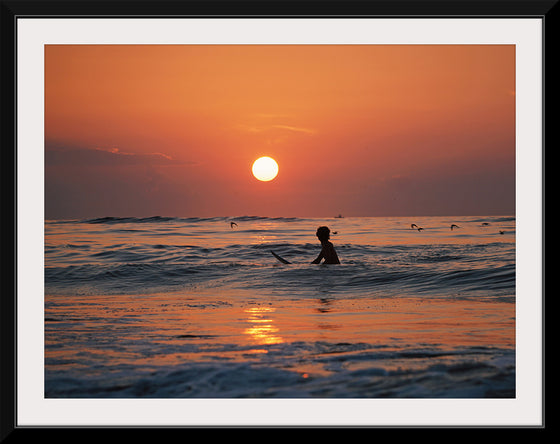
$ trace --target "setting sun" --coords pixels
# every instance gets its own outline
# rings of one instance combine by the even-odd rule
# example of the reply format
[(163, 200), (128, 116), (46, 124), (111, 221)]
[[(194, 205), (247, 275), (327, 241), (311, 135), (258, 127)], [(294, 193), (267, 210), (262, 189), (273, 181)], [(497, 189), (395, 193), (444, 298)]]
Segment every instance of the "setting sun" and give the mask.
[(278, 166), (277, 162), (273, 159), (265, 156), (258, 159), (253, 163), (252, 170), (253, 174), (258, 180), (263, 181), (269, 181), (273, 179), (277, 176), (278, 172)]

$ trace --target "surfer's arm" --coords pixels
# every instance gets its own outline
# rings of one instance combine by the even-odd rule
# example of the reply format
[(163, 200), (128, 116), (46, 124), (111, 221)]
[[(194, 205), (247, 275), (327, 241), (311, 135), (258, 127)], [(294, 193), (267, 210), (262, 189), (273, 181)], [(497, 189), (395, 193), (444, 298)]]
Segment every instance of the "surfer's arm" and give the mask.
[(317, 258), (313, 261), (312, 260), (312, 264), (319, 264), (323, 258), (324, 256), (323, 250), (321, 250), (321, 252)]

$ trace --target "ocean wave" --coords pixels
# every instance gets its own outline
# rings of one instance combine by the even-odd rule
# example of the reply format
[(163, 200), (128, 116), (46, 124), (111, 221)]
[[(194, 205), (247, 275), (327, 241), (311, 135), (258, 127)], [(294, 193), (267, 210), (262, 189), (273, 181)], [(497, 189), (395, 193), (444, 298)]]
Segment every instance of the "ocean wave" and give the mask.
[(490, 268), (484, 267), (458, 270), (435, 267), (423, 267), (360, 262), (343, 264), (339, 266), (319, 266), (308, 263), (285, 267), (274, 261), (239, 261), (233, 258), (225, 256), (205, 261), (191, 262), (136, 262), (109, 264), (92, 264), (63, 267), (46, 267), (45, 272), (46, 291), (51, 294), (72, 292), (79, 288), (87, 287), (88, 291), (98, 294), (131, 294), (181, 290), (197, 284), (200, 288), (221, 287), (226, 291), (233, 289), (256, 290), (303, 297), (315, 297), (320, 292), (347, 297), (357, 297), (374, 294), (379, 296), (420, 294), (449, 296), (459, 294), (464, 296), (485, 294), (495, 297), (515, 295), (515, 268), (513, 264)]
[(489, 223), (494, 222), (513, 222), (517, 221), (515, 216), (509, 216), (505, 215), (503, 216), (491, 216), (476, 218), (471, 219), (471, 222)]
[[(510, 297), (515, 295), (515, 238), (503, 236), (482, 228), (478, 218), (466, 218), (460, 223), (462, 233), (450, 232), (447, 218), (432, 218), (431, 224), (446, 228), (429, 235), (409, 230), (410, 224), (392, 219), (372, 218), (340, 219), (333, 231), (333, 240), (341, 261), (341, 266), (311, 265), (322, 248), (315, 237), (314, 226), (306, 219), (253, 216), (201, 218), (180, 218), (155, 216), (147, 218), (105, 217), (83, 221), (74, 225), (47, 226), (45, 241), (45, 287), (49, 293), (80, 291), (100, 294), (174, 291), (194, 285), (211, 288), (258, 290), (264, 294), (290, 294), (296, 297), (316, 297), (318, 291), (346, 297), (374, 294), (378, 296), (420, 293), (424, 295), (480, 295), (485, 292), (493, 297)], [(272, 250), (290, 262), (290, 266), (283, 266), (271, 255)], [(472, 238), (458, 237), (468, 230)], [(479, 220), (497, 220), (494, 216)], [(235, 219), (239, 226), (229, 226)]]
[(304, 221), (305, 219), (294, 217), (278, 217), (256, 216), (208, 217), (187, 217), (183, 218), (179, 217), (165, 217), (161, 216), (139, 217), (119, 217), (107, 216), (92, 219), (65, 221), (49, 221), (52, 222), (65, 222), (70, 223), (74, 222), (90, 224), (106, 224), (135, 223), (161, 223), (176, 222), (180, 223), (184, 222), (191, 223), (216, 222), (228, 222), (233, 221), (237, 222), (270, 221), (280, 221), (287, 222)]
[[(417, 398), (515, 398), (515, 352), (507, 349), (490, 349), (483, 347), (471, 347), (388, 350), (381, 346), (363, 343), (306, 342), (270, 345), (266, 348), (273, 353), (263, 353), (252, 362), (233, 362), (222, 359), (202, 362), (186, 362), (173, 366), (160, 365), (154, 368), (145, 367), (133, 374), (126, 365), (107, 363), (111, 371), (91, 374), (86, 382), (80, 373), (66, 366), (67, 362), (58, 358), (47, 358), (47, 364), (58, 369), (45, 371), (48, 384), (45, 396), (49, 398), (217, 398)], [(250, 346), (225, 344), (211, 346), (180, 343), (176, 348), (169, 346), (163, 351), (169, 354), (189, 352), (194, 353), (244, 353), (250, 350)], [(312, 356), (317, 367), (321, 367), (323, 371), (304, 376), (297, 370), (303, 356)], [(394, 361), (401, 364), (397, 367), (393, 366)]]

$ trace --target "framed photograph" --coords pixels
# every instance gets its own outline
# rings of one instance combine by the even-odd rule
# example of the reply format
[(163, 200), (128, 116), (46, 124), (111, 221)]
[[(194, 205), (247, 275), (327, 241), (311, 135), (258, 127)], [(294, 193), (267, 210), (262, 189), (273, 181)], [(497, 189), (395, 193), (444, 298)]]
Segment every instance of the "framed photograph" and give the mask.
[(550, 36), (557, 33), (557, 2), (390, 2), (360, 3), (314, 3), (238, 2), (216, 5), (191, 2), (102, 3), (98, 2), (2, 2), (2, 63), (14, 67), (3, 80), (3, 136), (6, 201), (14, 211), (13, 223), (3, 233), (11, 243), (13, 286), (2, 300), (2, 438), (34, 428), (319, 427), (475, 427), (544, 428), (544, 186), (545, 96), (545, 58), (555, 50)]

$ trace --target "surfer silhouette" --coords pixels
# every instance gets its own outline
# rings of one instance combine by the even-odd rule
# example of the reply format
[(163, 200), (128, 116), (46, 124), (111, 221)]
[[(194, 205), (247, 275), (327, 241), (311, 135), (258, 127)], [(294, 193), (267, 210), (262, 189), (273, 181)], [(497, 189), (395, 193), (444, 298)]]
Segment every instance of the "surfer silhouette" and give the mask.
[(311, 263), (315, 264), (319, 264), (323, 258), (325, 264), (340, 264), (339, 259), (333, 245), (329, 240), (330, 236), (330, 230), (327, 226), (322, 226), (317, 229), (316, 235), (321, 243), (322, 248), (320, 253), (318, 257)]

